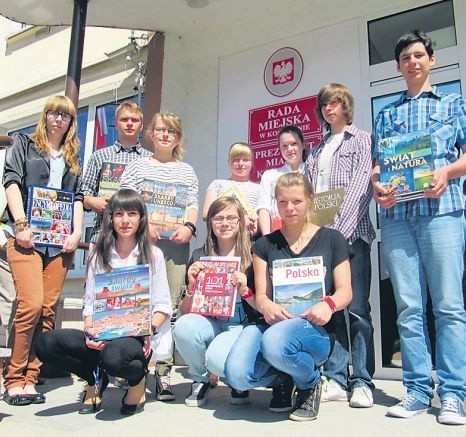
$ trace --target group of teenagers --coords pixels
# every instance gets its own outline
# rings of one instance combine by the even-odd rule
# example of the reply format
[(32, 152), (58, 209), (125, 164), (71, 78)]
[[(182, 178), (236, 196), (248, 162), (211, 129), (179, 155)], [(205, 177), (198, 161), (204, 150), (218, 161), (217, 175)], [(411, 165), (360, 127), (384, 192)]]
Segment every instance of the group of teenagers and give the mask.
[[(284, 165), (264, 172), (258, 185), (250, 180), (254, 154), (248, 143), (233, 143), (228, 153), (229, 179), (216, 179), (207, 187), (202, 212), (207, 234), (205, 243), (190, 254), (190, 240), (196, 235), (199, 209), (198, 182), (194, 169), (183, 160), (183, 131), (180, 117), (170, 112), (156, 113), (145, 130), (153, 150), (143, 149), (138, 139), (143, 127), (142, 111), (132, 102), (119, 105), (114, 118), (119, 137), (115, 144), (92, 153), (83, 179), (79, 163), (75, 107), (67, 97), (55, 96), (46, 101), (35, 134), (17, 135), (5, 158), (4, 183), (8, 204), (7, 255), (16, 291), (16, 310), (8, 340), (13, 352), (4, 370), (5, 386), (4, 400), (12, 406), (46, 402), (45, 395), (35, 390), (41, 362), (73, 373), (87, 382), (78, 413), (93, 414), (100, 410), (109, 375), (126, 380), (127, 388), (121, 402), (121, 414), (131, 415), (144, 410), (149, 361), (156, 361), (156, 398), (164, 402), (176, 399), (169, 380), (173, 362), (172, 337), (193, 381), (184, 403), (190, 407), (202, 406), (220, 377), (231, 387), (231, 404), (249, 403), (249, 389), (271, 387), (270, 412), (288, 412), (291, 420), (304, 421), (316, 419), (321, 401), (348, 401), (351, 407), (366, 408), (373, 406), (374, 342), (369, 300), (371, 277), (370, 247), (375, 235), (369, 216), (369, 205), (373, 197), (380, 206), (383, 254), (393, 285), (397, 305), (404, 381), (408, 393), (386, 412), (391, 416), (408, 418), (429, 410), (434, 393), (430, 342), (426, 327), (426, 298), (430, 292), (436, 323), (436, 367), (441, 405), (439, 423), (465, 424), (466, 322), (462, 292), (464, 204), (458, 178), (466, 172), (466, 158), (460, 157), (460, 148), (466, 145), (466, 107), (461, 95), (443, 94), (430, 84), (429, 71), (435, 62), (431, 40), (422, 31), (412, 31), (399, 38), (395, 51), (396, 64), (408, 87), (399, 100), (384, 107), (376, 118), (374, 136), (354, 126), (354, 100), (346, 86), (334, 83), (323, 86), (317, 96), (316, 116), (327, 131), (320, 144), (308, 151), (300, 128), (292, 125), (282, 127), (276, 139)], [(148, 263), (151, 274), (152, 336), (96, 341), (92, 321), (95, 275), (112, 269)], [(380, 182), (378, 139), (421, 130), (431, 134), (435, 164), (433, 181), (424, 198), (401, 203)], [(61, 248), (35, 246), (25, 214), (29, 186), (35, 184), (75, 191), (73, 230)], [(322, 256), (326, 297), (296, 318), (272, 300), (274, 260)], [(189, 312), (198, 276), (203, 270), (202, 256), (240, 256), (240, 268), (231, 278), (239, 293), (233, 317), (211, 317)], [(81, 237), (83, 210), (96, 212), (88, 259), (83, 315), (85, 329), (53, 329), (56, 309), (64, 280)], [(169, 238), (161, 238), (141, 198), (145, 179), (188, 185), (186, 219)], [(331, 225), (322, 228), (310, 220), (314, 194), (344, 187), (345, 198)], [(110, 198), (98, 197), (100, 174), (106, 162), (125, 164), (118, 191)], [(234, 185), (258, 213), (249, 216), (237, 198), (221, 195)]]

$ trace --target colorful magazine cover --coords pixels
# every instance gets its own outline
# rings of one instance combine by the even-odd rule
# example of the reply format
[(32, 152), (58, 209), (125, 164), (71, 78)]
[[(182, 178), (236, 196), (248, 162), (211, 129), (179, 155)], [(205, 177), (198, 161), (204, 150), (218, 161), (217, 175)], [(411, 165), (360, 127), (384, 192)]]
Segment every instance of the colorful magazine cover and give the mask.
[(177, 228), (185, 223), (188, 198), (188, 185), (166, 183), (144, 179), (142, 186), (142, 197), (146, 205), (149, 221), (156, 226), (157, 230), (161, 238), (169, 238)]
[(257, 220), (258, 216), (251, 204), (248, 200), (236, 185), (232, 185), (232, 186), (218, 196), (219, 197), (235, 197), (240, 203), (243, 208), (245, 215), (249, 217), (253, 220)]
[(432, 153), (431, 136), (424, 132), (414, 132), (410, 133), (381, 139), (378, 144), (379, 150), (380, 172), (380, 181), (384, 186), (392, 190), (397, 201), (405, 201), (414, 199), (424, 197), (424, 191), (429, 188), (433, 177), (434, 166)]
[(310, 214), (310, 222), (319, 226), (326, 226), (332, 224), (336, 215), (340, 209), (344, 199), (345, 192), (345, 188), (336, 189), (314, 194), (313, 203), (313, 208)]
[(121, 163), (103, 162), (100, 175), (99, 184), (98, 196), (101, 197), (109, 198), (119, 189), (120, 185), (121, 177), (124, 171), (127, 164)]
[(121, 337), (150, 335), (151, 331), (150, 273), (148, 264), (135, 266), (116, 268), (111, 271), (95, 275), (94, 296), (93, 328), (97, 333), (96, 340), (108, 340)]
[(63, 242), (72, 232), (74, 202), (75, 194), (71, 191), (32, 185), (29, 188), (27, 210), (27, 217), (33, 236), (34, 244), (38, 246), (63, 247)]
[(323, 260), (321, 256), (307, 257), (275, 260), (273, 263), (273, 301), (281, 306), (294, 316), (298, 317), (312, 306), (321, 301), (325, 295), (325, 270), (323, 264)]
[(195, 287), (194, 294), (191, 301), (190, 312), (207, 316), (228, 318), (234, 316), (237, 293), (237, 287), (232, 284), (232, 277), (235, 271), (239, 271), (241, 262), (240, 257), (201, 257), (200, 260), (203, 265), (203, 270), (199, 273)]

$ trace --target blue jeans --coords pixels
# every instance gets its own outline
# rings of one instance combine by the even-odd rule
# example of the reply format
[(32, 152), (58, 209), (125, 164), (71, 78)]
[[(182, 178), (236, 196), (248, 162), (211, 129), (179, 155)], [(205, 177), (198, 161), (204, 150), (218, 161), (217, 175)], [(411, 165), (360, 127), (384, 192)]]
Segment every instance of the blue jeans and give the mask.
[(297, 388), (304, 389), (313, 387), (320, 377), (319, 367), (325, 362), (330, 352), (330, 340), (324, 328), (320, 326), (316, 326), (301, 318), (294, 318), (277, 323), (268, 328), (261, 325), (250, 325), (243, 330), (229, 353), (225, 367), (225, 375), (229, 384), (236, 389), (242, 391), (258, 387), (273, 386), (280, 382), (283, 373), (290, 374)]
[(408, 393), (426, 404), (430, 404), (433, 394), (431, 347), (427, 330), (426, 313), (427, 292), (430, 292), (435, 320), (436, 338), (436, 366), (439, 383), (437, 391), (440, 398), (455, 397), (463, 402), (466, 392), (464, 384), (466, 380), (466, 320), (462, 292), (463, 258), (464, 243), (462, 210), (457, 212), (433, 217), (428, 216), (414, 217), (404, 220), (382, 219), (382, 249), (394, 290), (398, 316), (397, 323), (400, 335), (404, 384), (407, 388)]
[(197, 382), (208, 382), (210, 373), (220, 376), (224, 376), (224, 372), (225, 362), (232, 346), (242, 331), (243, 327), (238, 318), (226, 319), (221, 318), (205, 317), (201, 315), (189, 313), (182, 316), (175, 324), (173, 333), (177, 349), (188, 366), (188, 370), (192, 379)]
[[(353, 256), (350, 260), (353, 296), (352, 302), (346, 310), (335, 313), (332, 322), (334, 330), (334, 347), (328, 360), (325, 364), (323, 374), (328, 378), (334, 379), (345, 389), (351, 389), (358, 386), (367, 386), (373, 389), (372, 377), (375, 370), (375, 364), (373, 334), (373, 328), (369, 304), (371, 273), (370, 245), (361, 238), (352, 243)], [(353, 372), (349, 377), (349, 346), (345, 314), (347, 310), (350, 326), (350, 335)]]

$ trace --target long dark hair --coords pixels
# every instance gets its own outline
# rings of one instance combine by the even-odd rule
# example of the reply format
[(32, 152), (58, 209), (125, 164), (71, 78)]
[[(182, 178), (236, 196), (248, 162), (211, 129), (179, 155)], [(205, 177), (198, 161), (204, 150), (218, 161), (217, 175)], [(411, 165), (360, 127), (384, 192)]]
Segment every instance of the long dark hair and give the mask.
[(239, 219), (239, 230), (236, 237), (235, 250), (235, 256), (239, 256), (241, 259), (241, 271), (244, 272), (249, 268), (252, 262), (251, 249), (251, 245), (248, 233), (246, 229), (244, 212), (240, 203), (235, 197), (220, 197), (213, 201), (208, 210), (206, 221), (207, 227), (207, 236), (205, 246), (205, 252), (210, 256), (219, 256), (218, 240), (212, 229), (212, 218), (227, 207), (231, 206), (235, 206)]
[(143, 200), (137, 192), (131, 189), (120, 189), (111, 197), (104, 212), (100, 232), (95, 247), (90, 256), (89, 265), (94, 262), (108, 271), (113, 270), (110, 262), (111, 254), (111, 250), (115, 245), (117, 239), (117, 235), (113, 226), (113, 214), (117, 211), (138, 211), (140, 218), (139, 228), (136, 233), (136, 239), (139, 252), (137, 264), (149, 264), (153, 269), (154, 263), (151, 246), (152, 246), (149, 233), (148, 226), (147, 212)]

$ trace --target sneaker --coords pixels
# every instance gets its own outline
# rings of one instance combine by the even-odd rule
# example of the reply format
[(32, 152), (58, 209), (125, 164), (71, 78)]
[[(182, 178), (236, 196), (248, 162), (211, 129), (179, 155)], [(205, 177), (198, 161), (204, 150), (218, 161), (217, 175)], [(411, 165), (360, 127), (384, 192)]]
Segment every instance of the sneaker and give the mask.
[(438, 422), (442, 424), (458, 425), (462, 425), (466, 424), (466, 415), (463, 404), (457, 398), (451, 397), (446, 397), (442, 399), (440, 413), (438, 417)]
[(402, 399), (397, 405), (387, 408), (387, 415), (395, 417), (406, 418), (410, 418), (428, 411), (430, 406), (425, 404), (421, 401), (417, 399), (410, 395), (405, 395)]
[(348, 401), (348, 392), (344, 389), (343, 389), (339, 383), (332, 379), (324, 379), (322, 385), (322, 391), (321, 402), (338, 401)]
[(293, 409), (292, 399), (294, 387), (294, 383), (292, 378), (287, 374), (283, 382), (272, 388), (272, 398), (269, 404), (269, 411), (274, 412), (287, 412)]
[(191, 386), (191, 391), (187, 397), (185, 398), (185, 402), (186, 406), (194, 407), (198, 407), (203, 406), (206, 402), (206, 397), (207, 393), (211, 388), (210, 382), (193, 382)]
[(166, 371), (164, 375), (160, 375), (156, 369), (155, 374), (155, 385), (156, 399), (160, 401), (172, 401), (176, 398), (172, 390), (170, 382), (170, 372)]
[(317, 417), (321, 400), (322, 384), (321, 380), (319, 379), (316, 385), (312, 388), (303, 390), (297, 389), (296, 407), (294, 411), (289, 415), (289, 419), (296, 421), (308, 421), (315, 420)]
[(115, 377), (114, 380), (114, 386), (121, 389), (126, 390), (128, 390), (129, 387), (128, 382), (125, 378)]
[(236, 405), (240, 405), (247, 404), (250, 402), (249, 397), (249, 392), (248, 390), (244, 391), (240, 391), (233, 389), (231, 391), (230, 403)]
[(349, 406), (355, 408), (369, 408), (373, 406), (373, 396), (372, 391), (369, 387), (365, 386), (358, 386), (353, 389), (350, 400)]

